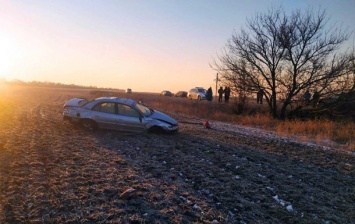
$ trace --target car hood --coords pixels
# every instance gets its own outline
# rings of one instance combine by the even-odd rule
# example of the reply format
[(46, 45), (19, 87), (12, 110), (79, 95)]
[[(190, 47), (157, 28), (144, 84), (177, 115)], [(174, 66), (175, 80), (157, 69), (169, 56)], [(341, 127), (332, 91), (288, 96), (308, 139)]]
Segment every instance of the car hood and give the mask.
[(173, 124), (177, 124), (177, 121), (169, 116), (159, 111), (155, 110), (154, 109), (154, 113), (150, 116), (150, 118), (162, 121), (168, 123)]

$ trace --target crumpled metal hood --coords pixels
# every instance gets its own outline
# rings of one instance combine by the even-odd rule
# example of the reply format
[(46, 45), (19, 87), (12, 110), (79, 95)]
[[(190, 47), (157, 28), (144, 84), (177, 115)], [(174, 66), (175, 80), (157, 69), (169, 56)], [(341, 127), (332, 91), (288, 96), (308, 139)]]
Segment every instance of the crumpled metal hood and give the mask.
[(150, 118), (162, 121), (168, 123), (172, 124), (174, 125), (178, 123), (176, 120), (165, 114), (159, 111), (155, 110), (154, 109), (154, 113), (150, 116)]

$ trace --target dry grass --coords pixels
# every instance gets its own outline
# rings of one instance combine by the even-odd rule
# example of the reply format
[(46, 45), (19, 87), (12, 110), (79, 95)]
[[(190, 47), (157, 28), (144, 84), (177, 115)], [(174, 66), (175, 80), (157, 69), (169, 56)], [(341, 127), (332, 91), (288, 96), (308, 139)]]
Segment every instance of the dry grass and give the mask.
[(259, 113), (254, 115), (248, 115), (240, 116), (239, 115), (240, 119), (235, 119), (235, 123), (247, 126), (259, 127), (264, 129), (274, 131), (280, 135), (290, 137), (294, 137), (300, 140), (307, 141), (315, 142), (319, 144), (348, 150), (355, 151), (355, 144), (354, 140), (355, 132), (355, 125), (353, 122), (339, 121), (333, 121), (324, 119), (318, 120), (290, 120), (282, 121), (275, 119), (271, 118), (268, 114), (261, 114)]

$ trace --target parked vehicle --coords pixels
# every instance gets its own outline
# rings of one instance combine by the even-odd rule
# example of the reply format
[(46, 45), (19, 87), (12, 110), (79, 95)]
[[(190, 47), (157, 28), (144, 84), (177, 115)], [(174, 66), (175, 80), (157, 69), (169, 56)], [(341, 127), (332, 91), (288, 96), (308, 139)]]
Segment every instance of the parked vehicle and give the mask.
[(126, 89), (126, 93), (132, 93), (132, 89), (128, 88)]
[(159, 111), (150, 108), (131, 99), (112, 97), (101, 97), (91, 101), (81, 98), (74, 98), (67, 101), (64, 105), (63, 119), (68, 120), (74, 123), (77, 123), (90, 130), (94, 130), (98, 128), (132, 132), (150, 131), (167, 132), (177, 132), (179, 128), (177, 121), (169, 116)]
[(173, 96), (172, 92), (168, 91), (169, 90), (165, 90), (161, 92), (160, 95), (161, 96), (169, 96), (169, 97)]
[(184, 91), (178, 91), (177, 94), (176, 92), (174, 96), (177, 97), (187, 97), (188, 92)]
[(206, 90), (204, 88), (200, 87), (194, 87), (196, 88), (192, 88), (188, 93), (188, 98), (191, 99), (202, 100), (206, 100)]

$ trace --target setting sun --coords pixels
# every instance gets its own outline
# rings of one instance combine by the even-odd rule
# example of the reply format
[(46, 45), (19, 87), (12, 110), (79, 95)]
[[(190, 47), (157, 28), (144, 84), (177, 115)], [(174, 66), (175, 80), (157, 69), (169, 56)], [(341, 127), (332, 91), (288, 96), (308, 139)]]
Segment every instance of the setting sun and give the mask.
[(0, 34), (0, 77), (10, 79), (12, 78), (11, 74), (11, 70), (15, 67), (15, 63), (18, 59), (19, 61), (20, 51), (19, 47), (15, 40), (10, 38), (3, 34)]

